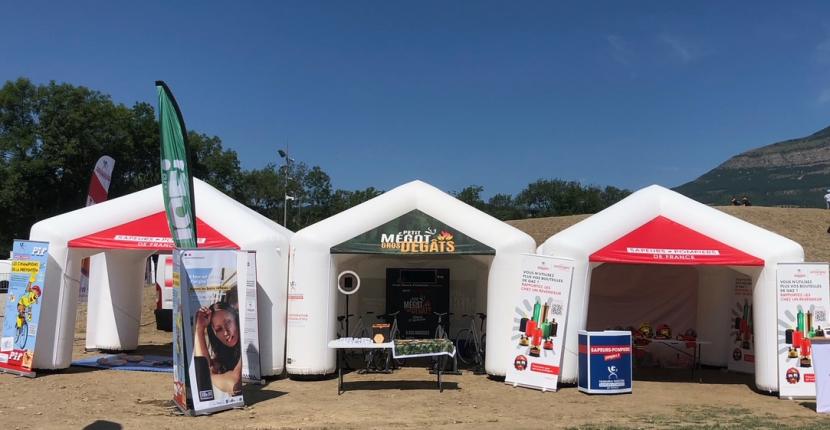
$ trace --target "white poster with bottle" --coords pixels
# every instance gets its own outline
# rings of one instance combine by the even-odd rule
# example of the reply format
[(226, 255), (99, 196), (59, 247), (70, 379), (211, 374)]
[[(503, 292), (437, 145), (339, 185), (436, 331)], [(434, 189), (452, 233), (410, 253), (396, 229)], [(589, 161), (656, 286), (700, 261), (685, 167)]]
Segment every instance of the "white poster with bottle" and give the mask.
[(242, 364), (241, 331), (239, 314), (238, 271), (238, 250), (193, 249), (176, 251), (181, 253), (181, 281), (183, 331), (187, 354), (190, 396), (195, 414), (208, 414), (223, 410), (244, 406), (242, 391)]
[(828, 317), (827, 313), (830, 308), (830, 280), (828, 279), (829, 267), (827, 263), (780, 263), (777, 268), (778, 366), (779, 394), (780, 398), (816, 398), (816, 375), (813, 367), (812, 346), (812, 338), (825, 337), (823, 329), (828, 327)]
[(733, 303), (728, 323), (730, 328), (730, 338), (731, 346), (728, 350), (728, 370), (743, 373), (755, 373), (754, 335), (752, 315), (753, 298), (752, 291), (752, 278), (742, 275), (737, 275), (734, 282), (733, 297)]
[(242, 375), (243, 382), (252, 383), (264, 384), (261, 374), (261, 368), (259, 348), (257, 308), (257, 286), (256, 255), (255, 251), (243, 251), (238, 253), (239, 279), (245, 283), (241, 303), (243, 302), (241, 323), (242, 357), (243, 362)]
[(516, 302), (509, 304), (514, 307), (511, 340), (514, 351), (510, 355), (511, 359), (504, 383), (548, 391), (556, 391), (561, 367), (565, 328), (568, 310), (573, 271), (573, 260), (537, 255), (527, 254), (522, 256), (522, 270), (516, 284)]

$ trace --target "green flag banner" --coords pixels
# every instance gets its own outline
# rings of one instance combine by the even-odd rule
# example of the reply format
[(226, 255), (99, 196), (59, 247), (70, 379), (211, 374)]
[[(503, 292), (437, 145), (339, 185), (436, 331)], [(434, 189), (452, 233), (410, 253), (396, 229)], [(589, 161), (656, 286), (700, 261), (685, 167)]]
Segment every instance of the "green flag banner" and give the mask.
[(413, 255), (495, 255), (494, 249), (479, 242), (456, 229), (416, 209), (375, 228), (331, 248), (330, 252), (334, 254), (378, 254)]
[(159, 117), (161, 144), (161, 172), (163, 192), (167, 217), (172, 239), (177, 248), (197, 248), (197, 243), (194, 200), (193, 195), (193, 183), (189, 168), (189, 157), (186, 128), (179, 108), (170, 90), (163, 81), (156, 81), (159, 103)]

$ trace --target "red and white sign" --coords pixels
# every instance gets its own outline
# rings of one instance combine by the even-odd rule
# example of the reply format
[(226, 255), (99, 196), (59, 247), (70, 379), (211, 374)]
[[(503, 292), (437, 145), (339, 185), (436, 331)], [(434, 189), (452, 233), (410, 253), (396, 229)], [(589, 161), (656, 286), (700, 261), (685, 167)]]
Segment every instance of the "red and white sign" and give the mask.
[(516, 386), (555, 391), (557, 387), (562, 359), (565, 329), (573, 271), (573, 264), (572, 260), (530, 254), (522, 256), (522, 269), (521, 278), (517, 284), (516, 303), (504, 303), (515, 310), (512, 329), (510, 363), (506, 373), (505, 382)]
[(107, 200), (109, 187), (111, 182), (111, 177), (115, 162), (113, 158), (105, 155), (98, 160), (94, 168), (92, 177), (89, 186), (86, 206), (90, 206)]
[[(155, 214), (134, 220), (130, 222), (69, 241), (68, 246), (74, 248), (157, 250), (171, 250), (175, 247), (170, 234), (165, 212), (161, 211)], [(200, 248), (212, 248), (239, 249), (239, 246), (205, 223), (201, 219), (196, 218), (198, 236), (197, 243)]]
[(764, 260), (741, 251), (662, 216), (658, 216), (650, 221), (589, 256), (591, 262), (642, 264), (689, 265), (725, 265), (748, 266), (764, 266)]
[(828, 275), (830, 268), (827, 263), (778, 263), (776, 277), (777, 284), (778, 372), (779, 397), (788, 399), (799, 398), (816, 398), (816, 379), (812, 343), (814, 339), (825, 339), (824, 329), (830, 326), (830, 281)]

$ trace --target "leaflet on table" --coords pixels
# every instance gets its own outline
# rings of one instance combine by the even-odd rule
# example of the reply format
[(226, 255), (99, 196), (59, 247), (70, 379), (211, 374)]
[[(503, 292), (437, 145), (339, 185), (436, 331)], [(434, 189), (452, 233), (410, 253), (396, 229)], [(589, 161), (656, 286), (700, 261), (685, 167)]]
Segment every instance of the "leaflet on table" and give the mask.
[(828, 317), (827, 313), (830, 308), (830, 282), (828, 278), (829, 268), (827, 263), (780, 263), (777, 268), (777, 285), (778, 361), (779, 397), (784, 398), (814, 398), (816, 394), (816, 375), (813, 367), (812, 340), (817, 337), (825, 337), (824, 329), (828, 327)]
[(734, 303), (731, 309), (729, 324), (731, 346), (728, 350), (728, 370), (746, 373), (755, 373), (754, 334), (752, 317), (753, 313), (753, 306), (752, 283), (751, 278), (743, 275), (739, 275), (735, 278), (734, 287)]
[(36, 376), (32, 369), (42, 300), (42, 296), (45, 292), (45, 281), (48, 258), (48, 243), (23, 240), (15, 240), (13, 244), (13, 256), (4, 313), (4, 320), (0, 337), (0, 371), (31, 377)]
[(505, 379), (505, 383), (544, 390), (556, 390), (561, 366), (564, 337), (572, 280), (573, 260), (526, 254), (522, 256), (522, 271), (516, 283), (517, 301), (508, 305), (514, 306), (514, 314), (511, 340), (513, 351)]
[(244, 293), (242, 303), (244, 303), (244, 315), (240, 321), (241, 325), (243, 360), (242, 378), (244, 382), (259, 383), (264, 383), (261, 374), (261, 367), (259, 347), (257, 309), (258, 305), (257, 298), (257, 286), (256, 253), (252, 251), (240, 251), (238, 255), (239, 279), (244, 280)]
[(181, 255), (181, 280), (183, 331), (188, 359), (187, 374), (194, 412), (199, 415), (244, 406), (242, 394), (242, 355), (238, 292), (238, 252), (234, 250), (195, 250), (177, 250)]

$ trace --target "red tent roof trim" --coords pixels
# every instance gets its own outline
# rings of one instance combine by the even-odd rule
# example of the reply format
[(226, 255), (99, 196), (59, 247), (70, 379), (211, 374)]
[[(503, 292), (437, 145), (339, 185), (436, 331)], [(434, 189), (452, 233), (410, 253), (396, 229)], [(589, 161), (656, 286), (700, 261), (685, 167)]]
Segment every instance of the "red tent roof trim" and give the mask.
[[(175, 247), (169, 231), (166, 215), (163, 211), (122, 224), (108, 229), (70, 240), (67, 245), (72, 248), (158, 250), (170, 250)], [(239, 246), (197, 217), (196, 221), (198, 238), (197, 243), (200, 248), (226, 248), (239, 249)]]
[(764, 266), (764, 260), (741, 251), (662, 216), (658, 216), (591, 255), (589, 261), (596, 262), (639, 264), (691, 265), (724, 265), (747, 266)]

